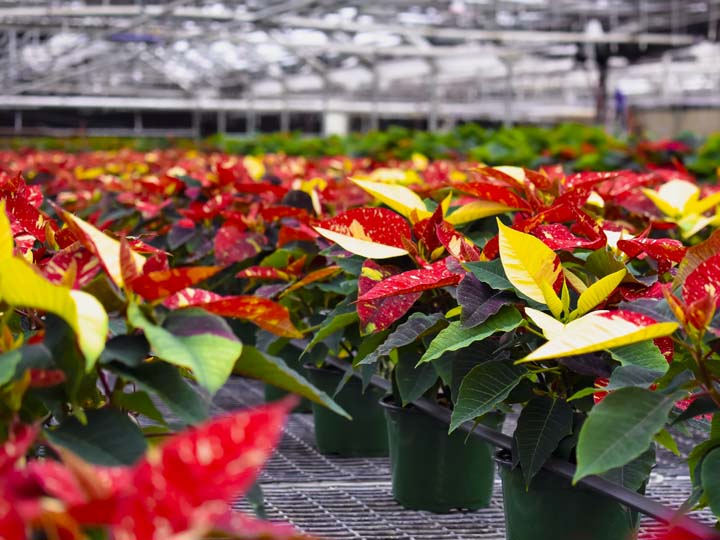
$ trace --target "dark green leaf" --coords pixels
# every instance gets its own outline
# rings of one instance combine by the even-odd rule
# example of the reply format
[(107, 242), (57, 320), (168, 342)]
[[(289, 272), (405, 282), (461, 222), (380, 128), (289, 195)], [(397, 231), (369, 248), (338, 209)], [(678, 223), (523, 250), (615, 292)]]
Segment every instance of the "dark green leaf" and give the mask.
[(108, 363), (113, 361), (117, 361), (131, 367), (137, 367), (146, 360), (150, 353), (150, 346), (144, 335), (120, 335), (112, 338), (106, 342), (105, 348), (101, 355), (100, 360), (101, 363)]
[(83, 425), (75, 418), (70, 418), (53, 430), (48, 429), (44, 431), (51, 443), (67, 448), (85, 460), (93, 464), (109, 466), (131, 465), (143, 456), (147, 448), (147, 444), (137, 424), (130, 420), (127, 415), (117, 410), (105, 408), (86, 412), (87, 424)]
[(139, 388), (160, 399), (184, 422), (191, 425), (201, 422), (208, 417), (208, 405), (201, 397), (183, 378), (176, 367), (163, 362), (150, 362), (134, 368), (130, 368), (122, 364), (116, 363), (109, 365), (110, 369), (121, 376), (134, 382)]
[(152, 401), (147, 393), (143, 391), (128, 393), (120, 392), (114, 395), (113, 400), (115, 405), (126, 410), (139, 413), (156, 422), (162, 424), (166, 424), (164, 417)]
[(503, 401), (527, 374), (526, 368), (506, 362), (487, 362), (474, 367), (463, 380), (460, 389), (456, 405), (453, 411), (450, 428), (451, 432), (464, 422), (493, 411), (498, 404)]
[(632, 365), (645, 368), (649, 370), (665, 373), (668, 369), (668, 362), (658, 348), (651, 340), (648, 340), (625, 346), (612, 349), (609, 350), (613, 358), (624, 366), (628, 365)]
[(322, 327), (317, 332), (304, 351), (307, 352), (319, 343), (350, 325), (358, 322), (358, 317), (357, 312), (353, 306), (352, 310), (339, 313), (333, 312), (326, 320)]
[(350, 418), (348, 414), (324, 392), (317, 389), (306, 379), (301, 374), (287, 366), (282, 359), (263, 354), (254, 347), (245, 347), (241, 356), (236, 363), (233, 372), (236, 374), (259, 379), (292, 393), (297, 394), (319, 404), (323, 405), (333, 411), (345, 417)]
[(638, 491), (648, 480), (650, 473), (656, 462), (656, 453), (653, 445), (638, 457), (633, 460), (622, 467), (610, 470), (603, 474), (602, 477), (631, 491)]
[(396, 349), (410, 344), (414, 342), (420, 337), (438, 324), (444, 318), (442, 314), (436, 313), (429, 315), (422, 313), (413, 313), (404, 323), (400, 324), (376, 350), (365, 357), (359, 364), (368, 364), (376, 362), (379, 358), (386, 356), (392, 351)]
[(719, 409), (711, 398), (707, 396), (701, 396), (690, 403), (686, 409), (672, 421), (672, 425), (678, 423), (706, 414), (713, 413)]
[(419, 363), (429, 362), (441, 356), (448, 351), (458, 350), (466, 347), (477, 341), (485, 339), (496, 332), (507, 332), (519, 326), (524, 320), (517, 309), (511, 306), (505, 306), (495, 315), (489, 318), (482, 324), (473, 328), (463, 328), (462, 323), (458, 321), (453, 322), (433, 339)]
[(636, 387), (647, 388), (664, 374), (662, 372), (650, 370), (640, 366), (630, 364), (618, 367), (613, 371), (607, 386), (607, 390), (614, 390), (625, 387)]
[(701, 482), (708, 504), (715, 515), (720, 515), (720, 449), (715, 448), (708, 453), (702, 463), (701, 476)]
[(515, 290), (513, 286), (506, 276), (501, 260), (499, 258), (494, 260), (485, 262), (472, 262), (464, 264), (479, 281), (488, 285), (495, 290)]
[(472, 273), (468, 273), (457, 287), (457, 298), (458, 302), (462, 308), (461, 320), (465, 328), (471, 328), (483, 323), (491, 316), (496, 314), (503, 306), (507, 305), (513, 301), (513, 296), (506, 292), (498, 292), (494, 290), (487, 284), (480, 282)]
[(572, 432), (573, 416), (573, 409), (563, 400), (537, 396), (529, 401), (522, 411), (519, 417), (515, 434), (518, 456), (526, 486), (529, 487), (531, 480), (537, 473), (556, 449), (560, 441)]
[(416, 368), (417, 356), (404, 353), (399, 355), (399, 361), (395, 369), (397, 384), (403, 406), (419, 398), (434, 385), (438, 378), (438, 376), (432, 364), (422, 364)]
[(654, 436), (663, 428), (674, 403), (679, 397), (678, 395), (665, 395), (640, 388), (622, 388), (611, 393), (601, 402), (592, 409), (581, 431), (578, 444), (577, 455), (578, 466), (574, 477), (575, 481), (592, 474), (599, 474), (624, 465), (642, 454), (651, 444)]

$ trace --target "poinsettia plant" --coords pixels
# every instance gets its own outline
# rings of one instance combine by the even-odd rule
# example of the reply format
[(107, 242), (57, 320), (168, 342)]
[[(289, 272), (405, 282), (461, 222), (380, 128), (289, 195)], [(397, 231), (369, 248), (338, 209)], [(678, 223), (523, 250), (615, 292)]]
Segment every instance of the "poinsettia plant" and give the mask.
[(0, 528), (3, 538), (9, 540), (27, 540), (41, 534), (48, 538), (84, 539), (88, 538), (167, 539), (178, 538), (197, 539), (215, 537), (246, 539), (288, 539), (305, 537), (288, 525), (269, 523), (230, 509), (231, 503), (251, 487), (261, 467), (270, 456), (282, 433), (283, 423), (294, 401), (288, 400), (280, 403), (218, 417), (195, 428), (166, 439), (131, 464), (111, 467), (92, 464), (66, 448), (51, 442), (52, 457), (33, 456), (39, 443), (44, 442), (38, 424), (30, 425), (17, 421), (10, 424), (6, 440), (0, 447)]

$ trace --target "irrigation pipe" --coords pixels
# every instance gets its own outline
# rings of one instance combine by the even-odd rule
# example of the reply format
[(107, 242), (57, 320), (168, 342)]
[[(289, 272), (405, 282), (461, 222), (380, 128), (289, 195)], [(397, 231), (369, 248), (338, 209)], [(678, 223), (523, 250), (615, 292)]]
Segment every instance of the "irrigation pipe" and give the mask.
[[(588, 476), (577, 482), (577, 484), (591, 489), (663, 523), (673, 525), (678, 532), (683, 531), (702, 540), (720, 540), (720, 532), (652, 499), (613, 483), (599, 476)], [(482, 425), (476, 425), (468, 420), (458, 428), (499, 448), (511, 451), (513, 438)], [(451, 417), (451, 411), (426, 398), (422, 398), (412, 402), (414, 406), (431, 416), (449, 425)], [(543, 465), (544, 469), (571, 480), (574, 475), (576, 467), (571, 463), (552, 457)], [(388, 392), (391, 392), (391, 384), (381, 377), (373, 376), (370, 383)], [(348, 364), (333, 358), (327, 358), (324, 362), (347, 372)], [(361, 374), (353, 369), (352, 375), (361, 379)]]

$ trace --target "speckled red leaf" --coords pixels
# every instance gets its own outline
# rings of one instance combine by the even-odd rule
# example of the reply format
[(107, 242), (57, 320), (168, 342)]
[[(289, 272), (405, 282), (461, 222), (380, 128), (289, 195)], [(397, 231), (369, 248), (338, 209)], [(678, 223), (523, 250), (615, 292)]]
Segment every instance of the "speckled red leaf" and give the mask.
[(425, 268), (405, 272), (386, 278), (357, 299), (365, 301), (428, 290), (456, 284), (463, 278), (462, 274), (453, 272), (448, 269), (447, 259), (443, 259)]
[(714, 299), (715, 307), (720, 307), (720, 253), (710, 257), (698, 265), (687, 277), (682, 285), (682, 292), (685, 303), (690, 304), (699, 300), (706, 296), (709, 296)]
[(243, 270), (236, 274), (237, 278), (255, 279), (264, 280), (277, 280), (288, 281), (291, 279), (291, 275), (283, 271), (273, 267), (252, 266)]
[(320, 222), (319, 226), (337, 233), (385, 245), (404, 249), (402, 238), (410, 240), (411, 236), (410, 224), (401, 216), (390, 210), (382, 208), (360, 208), (348, 210), (333, 218)]
[(175, 293), (207, 279), (223, 269), (218, 266), (204, 266), (200, 267), (183, 267), (145, 273), (127, 282), (130, 289), (148, 301), (153, 301), (167, 297)]
[(462, 234), (456, 231), (452, 224), (442, 220), (436, 227), (436, 233), (437, 237), (450, 255), (462, 262), (468, 262), (479, 261), (481, 257), (480, 250)]
[(138, 238), (134, 237), (127, 237), (127, 241), (132, 250), (138, 253), (147, 254), (152, 254), (165, 253), (164, 250), (155, 247), (149, 244)]
[[(652, 317), (637, 312), (620, 309), (616, 309), (603, 314), (602, 315), (608, 318), (619, 317), (639, 326), (649, 326), (658, 322)], [(672, 361), (674, 353), (674, 346), (671, 336), (654, 338), (653, 342), (659, 349), (668, 362)]]
[(66, 275), (70, 272), (74, 273), (75, 278), (72, 287), (79, 289), (90, 283), (102, 268), (100, 261), (95, 255), (85, 248), (78, 241), (70, 246), (56, 253), (42, 269), (45, 276), (54, 284), (59, 284), (63, 282)]
[(618, 248), (625, 253), (632, 259), (643, 253), (658, 261), (659, 268), (659, 273), (663, 273), (670, 269), (672, 263), (680, 263), (684, 258), (687, 248), (678, 240), (666, 238), (659, 239), (649, 238), (633, 238), (635, 239), (619, 240), (617, 243)]
[(232, 194), (228, 193), (222, 193), (215, 196), (205, 202), (192, 202), (187, 209), (182, 208), (178, 209), (178, 213), (196, 222), (200, 222), (206, 219), (211, 219), (215, 217), (231, 203), (233, 198)]
[(53, 229), (57, 229), (56, 225), (47, 216), (25, 200), (15, 196), (5, 198), (6, 204), (6, 209), (14, 236), (23, 232), (31, 235), (39, 241), (44, 242), (46, 238), (45, 228), (48, 223)]
[(214, 239), (215, 259), (216, 263), (222, 266), (227, 266), (253, 257), (262, 251), (263, 247), (267, 244), (267, 239), (263, 235), (252, 232), (243, 232), (235, 225), (229, 224), (219, 228)]
[(237, 318), (247, 320), (272, 333), (285, 337), (297, 338), (302, 337), (302, 333), (293, 325), (287, 308), (269, 299), (256, 296), (224, 296), (204, 290), (188, 288), (167, 298), (162, 304), (169, 308), (174, 309), (185, 307), (200, 307), (211, 313), (224, 317)]
[(436, 229), (443, 221), (442, 204), (438, 206), (430, 217), (419, 221), (413, 225), (413, 232), (419, 244), (423, 246), (428, 257), (433, 252), (442, 245)]
[(530, 209), (529, 204), (509, 188), (486, 182), (471, 182), (469, 183), (459, 183), (454, 186), (457, 190), (474, 196), (482, 200), (497, 202), (512, 208), (523, 209)]
[(35, 440), (39, 430), (37, 426), (26, 424), (16, 420), (10, 425), (7, 439), (0, 447), (0, 477), (8, 472), (20, 458), (24, 457), (28, 450)]
[(533, 235), (540, 239), (553, 250), (566, 250), (571, 251), (577, 248), (594, 249), (596, 241), (587, 239), (573, 235), (568, 227), (560, 224), (546, 224), (535, 227), (532, 232)]
[[(227, 513), (230, 502), (249, 488), (256, 478), (260, 468), (269, 457), (280, 438), (286, 417), (295, 404), (295, 400), (285, 400), (273, 404), (218, 417), (197, 428), (173, 437), (154, 450), (135, 467), (128, 490), (118, 506), (118, 524), (115, 528), (116, 537), (126, 540), (144, 540), (152, 538), (169, 538), (176, 534), (196, 528), (210, 530), (215, 520), (227, 525)], [(164, 536), (155, 528), (159, 524), (166, 528)]]
[(308, 226), (301, 223), (300, 225), (294, 226), (283, 225), (278, 234), (278, 239), (277, 246), (281, 247), (291, 242), (297, 241), (304, 242), (314, 242), (319, 237), (318, 233)]
[[(405, 314), (420, 296), (423, 292), (413, 292), (411, 293), (365, 301), (361, 300), (357, 302), (357, 311), (360, 322), (361, 331), (363, 335), (384, 330)], [(358, 281), (358, 295), (362, 296), (368, 292), (381, 281), (397, 273), (394, 268), (380, 265), (369, 259), (364, 262)]]
[(555, 180), (543, 171), (535, 171), (528, 169), (524, 169), (526, 179), (533, 183), (537, 188), (543, 191), (550, 190), (555, 184)]

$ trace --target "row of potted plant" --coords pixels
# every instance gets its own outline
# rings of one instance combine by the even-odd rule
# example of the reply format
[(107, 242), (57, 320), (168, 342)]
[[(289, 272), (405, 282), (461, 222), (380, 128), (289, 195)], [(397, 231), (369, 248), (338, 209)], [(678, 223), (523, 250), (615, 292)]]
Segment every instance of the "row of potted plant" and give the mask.
[[(717, 343), (717, 234), (713, 234), (720, 195), (710, 186), (697, 186), (684, 171), (563, 175), (559, 170), (532, 171), (513, 168), (480, 168), (468, 180), (435, 189), (426, 200), (404, 186), (361, 180), (354, 181), (390, 209), (379, 208), (350, 210), (322, 222), (314, 229), (333, 244), (326, 253), (338, 259), (346, 253), (344, 279), (357, 284), (350, 302), (330, 313), (310, 346), (325, 342), (334, 355), (350, 357), (358, 369), (376, 366), (393, 381), (393, 396), (384, 400), (393, 469), (393, 494), (405, 506), (444, 512), (454, 507), (473, 508), (487, 504), (492, 487), (490, 451), (468, 445), (453, 431), (465, 420), (497, 426), (504, 412), (521, 409), (511, 454), (499, 456), (509, 538), (629, 538), (637, 531), (637, 514), (540, 470), (551, 455), (577, 463), (575, 481), (597, 473), (631, 490), (643, 491), (654, 462), (654, 442), (678, 452), (669, 429), (715, 410)], [(715, 481), (709, 471), (699, 474), (698, 467), (716, 444), (712, 430), (688, 460), (697, 487), (688, 506), (712, 504)], [(423, 395), (453, 410), (449, 438), (438, 422), (406, 406)], [(436, 202), (452, 188), (463, 195)], [(560, 515), (552, 510), (560, 505), (573, 511)], [(491, 215), (503, 215), (506, 221), (488, 222)], [(472, 461), (486, 461), (475, 474)], [(484, 495), (477, 491), (484, 474)], [(369, 342), (372, 352), (360, 351)], [(411, 425), (423, 425), (414, 434)]]
[[(5, 303), (2, 352), (9, 355), (5, 419), (42, 420), (51, 443), (82, 453), (88, 449), (77, 441), (112, 424), (112, 438), (105, 432), (87, 458), (135, 461), (143, 452), (142, 434), (169, 428), (150, 396), (161, 399), (184, 423), (194, 423), (204, 416), (204, 404), (182, 379), (190, 375), (208, 394), (217, 390), (231, 372), (260, 377), (355, 418), (372, 406), (382, 421), (377, 395), (343, 397), (322, 371), (309, 370), (310, 383), (283, 360), (321, 364), (328, 353), (360, 369), (366, 381), (377, 372), (393, 381), (394, 397), (385, 409), (390, 425), (421, 423), (423, 437), (432, 430), (441, 433), (432, 455), (449, 442), (487, 465), (478, 478), (492, 478), (489, 447), (470, 448), (458, 431), (449, 440), (441, 426), (415, 413), (406, 421), (403, 406), (424, 395), (453, 410), (452, 429), (471, 419), (496, 426), (510, 408), (521, 408), (514, 452), (503, 475), (526, 490), (506, 495), (508, 514), (527, 511), (523, 498), (537, 488), (543, 462), (552, 454), (578, 462), (578, 477), (601, 472), (634, 489), (642, 489), (652, 462), (651, 440), (674, 446), (665, 426), (714, 412), (714, 231), (718, 196), (712, 186), (699, 186), (684, 169), (567, 175), (555, 166), (538, 171), (416, 159), (388, 169), (368, 160), (337, 158), (316, 161), (275, 156), (248, 158), (169, 151), (142, 155), (130, 152), (84, 156), (33, 153), (4, 156), (10, 171), (27, 173), (31, 187), (12, 172), (1, 178), (7, 218), (1, 297)], [(405, 487), (396, 481), (396, 495), (403, 504), (437, 510), (484, 505), (490, 494), (459, 502), (424, 499), (428, 486), (470, 475), (464, 465), (453, 475), (416, 474)], [(698, 446), (690, 461), (701, 501), (713, 505), (713, 473), (700, 474), (715, 447), (712, 431), (707, 444)], [(617, 518), (598, 517), (597, 538), (629, 532), (635, 516), (610, 503)], [(345, 438), (331, 437), (340, 427), (323, 432), (318, 421), (318, 444), (324, 451), (344, 451)], [(419, 453), (412, 435), (389, 435), (395, 468), (408, 467), (395, 455), (404, 445)], [(125, 410), (140, 413), (157, 424), (143, 430), (119, 419)], [(365, 452), (385, 452), (385, 423), (377, 435), (365, 435)], [(686, 413), (678, 413), (675, 403), (689, 396), (693, 401)], [(43, 193), (74, 213), (43, 203)], [(374, 198), (388, 208), (367, 205)], [(579, 534), (566, 522), (571, 539)]]
[(648, 140), (635, 137), (611, 136), (599, 127), (576, 124), (564, 124), (550, 128), (527, 126), (487, 128), (469, 122), (445, 132), (424, 132), (393, 126), (386, 130), (345, 136), (321, 137), (298, 133), (275, 133), (245, 137), (216, 135), (201, 142), (181, 139), (173, 140), (158, 138), (62, 138), (5, 139), (0, 146), (26, 151), (30, 148), (53, 151), (86, 152), (104, 150), (109, 151), (131, 148), (141, 152), (152, 152), (161, 148), (177, 148), (191, 151), (198, 148), (208, 151), (219, 151), (235, 155), (263, 155), (279, 153), (310, 158), (341, 156), (367, 157), (382, 163), (397, 160), (410, 160), (413, 154), (420, 154), (432, 159), (472, 160), (494, 165), (515, 165), (533, 168), (548, 164), (565, 163), (567, 170), (609, 170), (664, 165), (678, 159), (701, 177), (708, 178), (714, 174), (718, 155), (718, 135), (703, 138), (685, 134), (677, 140)]

